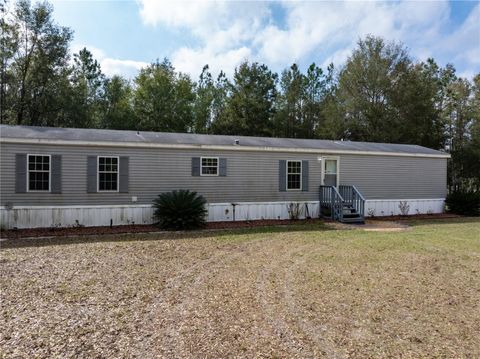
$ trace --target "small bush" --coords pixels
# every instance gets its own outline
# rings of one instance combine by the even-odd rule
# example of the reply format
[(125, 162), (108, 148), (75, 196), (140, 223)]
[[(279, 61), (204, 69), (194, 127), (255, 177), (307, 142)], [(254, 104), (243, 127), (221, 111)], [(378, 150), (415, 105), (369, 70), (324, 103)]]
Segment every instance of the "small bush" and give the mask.
[(406, 216), (408, 215), (410, 210), (410, 206), (407, 201), (400, 201), (398, 206), (400, 211), (400, 213), (402, 216)]
[(289, 215), (290, 220), (298, 220), (301, 214), (301, 210), (300, 203), (296, 203), (292, 202), (288, 204), (287, 205), (287, 211)]
[(464, 215), (476, 216), (480, 216), (480, 191), (464, 191), (458, 190), (451, 193), (447, 195), (446, 201), (447, 211), (457, 214)]
[(161, 228), (171, 230), (189, 230), (204, 227), (206, 223), (206, 201), (204, 197), (192, 191), (186, 190), (177, 190), (161, 194), (153, 202), (154, 212), (154, 216)]
[(372, 218), (375, 217), (375, 209), (369, 208), (368, 207), (367, 215)]

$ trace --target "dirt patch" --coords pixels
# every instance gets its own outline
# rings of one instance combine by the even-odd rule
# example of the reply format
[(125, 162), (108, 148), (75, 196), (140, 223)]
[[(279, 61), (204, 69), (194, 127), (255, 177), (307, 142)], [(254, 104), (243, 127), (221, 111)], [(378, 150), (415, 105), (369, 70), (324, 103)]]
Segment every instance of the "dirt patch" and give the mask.
[(374, 221), (369, 219), (367, 219), (364, 224), (349, 224), (337, 222), (327, 222), (330, 227), (339, 230), (361, 230), (373, 232), (394, 232), (410, 230), (412, 228), (405, 222), (403, 223), (398, 221), (382, 220), (378, 219)]
[(407, 226), (402, 227), (398, 226), (400, 227), (392, 227), (388, 228), (382, 227), (371, 227), (363, 228), (364, 231), (371, 232), (396, 232), (405, 231), (411, 229), (411, 228)]
[(365, 224), (344, 224), (340, 223), (330, 224), (333, 228), (340, 229), (360, 229), (369, 232), (398, 232), (412, 230), (412, 224), (433, 221), (443, 221), (465, 218), (465, 217), (458, 215), (446, 213), (442, 214), (426, 214), (403, 216), (369, 217), (365, 219)]
[(422, 220), (426, 220), (447, 219), (451, 219), (462, 218), (463, 216), (450, 213), (439, 213), (435, 214), (420, 214), (401, 216), (402, 215), (390, 216), (384, 216), (366, 217), (371, 221), (401, 221)]
[(394, 232), (410, 230), (412, 228), (408, 224), (396, 221), (376, 221), (366, 220), (365, 225), (361, 229), (366, 231), (379, 232)]

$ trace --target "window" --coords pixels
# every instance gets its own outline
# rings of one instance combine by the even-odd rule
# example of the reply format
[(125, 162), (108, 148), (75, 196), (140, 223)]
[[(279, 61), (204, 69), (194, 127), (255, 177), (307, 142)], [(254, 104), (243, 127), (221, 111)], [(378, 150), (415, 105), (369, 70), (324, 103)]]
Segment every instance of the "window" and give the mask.
[(337, 173), (337, 160), (325, 160), (325, 174), (331, 174), (336, 175)]
[(218, 172), (219, 163), (219, 159), (214, 157), (202, 157), (201, 160), (201, 175), (204, 176), (218, 176), (219, 170)]
[(50, 191), (50, 155), (28, 155), (28, 191)]
[(98, 156), (98, 191), (118, 191), (119, 173), (118, 167), (119, 167), (119, 157), (102, 157)]
[(301, 178), (302, 166), (302, 162), (300, 161), (287, 161), (287, 190), (301, 190), (301, 184), (302, 180)]

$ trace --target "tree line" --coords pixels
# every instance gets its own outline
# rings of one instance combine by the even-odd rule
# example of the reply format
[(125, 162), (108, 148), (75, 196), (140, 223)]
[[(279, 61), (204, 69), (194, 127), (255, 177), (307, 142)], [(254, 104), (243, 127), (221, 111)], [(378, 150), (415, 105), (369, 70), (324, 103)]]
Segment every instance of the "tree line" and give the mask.
[(452, 153), (448, 178), (450, 188), (480, 189), (480, 73), (471, 80), (459, 77), (453, 65), (439, 66), (433, 58), (423, 62), (414, 60), (404, 45), (373, 36), (360, 39), (346, 62), (337, 68), (332, 63), (325, 70), (313, 63), (303, 73), (296, 63), (277, 74), (264, 64), (245, 61), (236, 68), (231, 79), (223, 71), (215, 78), (206, 64), (198, 79), (177, 71), (168, 59), (158, 60), (140, 70), (132, 81), (117, 75), (109, 77), (103, 73), (99, 63), (88, 49), (84, 48), (71, 56), (70, 45), (73, 35), (72, 30), (54, 23), (52, 5), (46, 2), (32, 4), (25, 0), (12, 4), (0, 3), (1, 25), (0, 121), (4, 124), (155, 131), (326, 139), (416, 144)]

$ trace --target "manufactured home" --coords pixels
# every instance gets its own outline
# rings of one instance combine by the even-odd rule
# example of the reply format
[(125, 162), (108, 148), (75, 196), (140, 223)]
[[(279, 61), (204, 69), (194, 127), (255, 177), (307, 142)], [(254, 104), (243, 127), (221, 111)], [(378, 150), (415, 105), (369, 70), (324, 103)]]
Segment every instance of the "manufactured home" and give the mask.
[(151, 202), (160, 193), (178, 189), (188, 189), (198, 192), (208, 200), (208, 221), (222, 221), (289, 218), (295, 210), (300, 217), (328, 216), (341, 221), (362, 221), (364, 216), (385, 216), (401, 214), (438, 213), (443, 211), (446, 194), (447, 162), (448, 154), (420, 146), (410, 145), (359, 142), (166, 133), (89, 129), (57, 128), (0, 125), (1, 190), (0, 224), (5, 228), (16, 228), (66, 226), (92, 226), (153, 223)]

